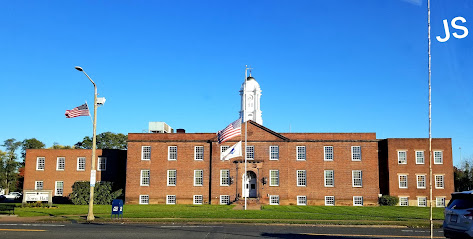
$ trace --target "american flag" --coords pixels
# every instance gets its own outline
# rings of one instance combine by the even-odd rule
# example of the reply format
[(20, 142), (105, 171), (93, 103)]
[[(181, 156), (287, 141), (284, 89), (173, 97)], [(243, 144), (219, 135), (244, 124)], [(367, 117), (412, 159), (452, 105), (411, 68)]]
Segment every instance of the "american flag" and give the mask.
[(220, 144), (234, 137), (241, 135), (241, 118), (240, 118), (235, 121), (227, 126), (226, 128), (222, 130), (217, 133), (218, 139), (219, 144)]
[(89, 116), (90, 114), (87, 103), (84, 104), (79, 106), (74, 108), (75, 109), (70, 110), (66, 110), (65, 114), (66, 118), (72, 118), (80, 116)]

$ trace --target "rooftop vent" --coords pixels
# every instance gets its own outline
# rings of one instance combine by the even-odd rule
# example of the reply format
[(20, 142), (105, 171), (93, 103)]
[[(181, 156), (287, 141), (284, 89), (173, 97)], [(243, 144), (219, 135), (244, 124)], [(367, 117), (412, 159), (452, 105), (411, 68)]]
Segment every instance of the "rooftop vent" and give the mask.
[(164, 122), (149, 122), (149, 128), (148, 132), (151, 133), (172, 133), (174, 132), (172, 128), (167, 124)]

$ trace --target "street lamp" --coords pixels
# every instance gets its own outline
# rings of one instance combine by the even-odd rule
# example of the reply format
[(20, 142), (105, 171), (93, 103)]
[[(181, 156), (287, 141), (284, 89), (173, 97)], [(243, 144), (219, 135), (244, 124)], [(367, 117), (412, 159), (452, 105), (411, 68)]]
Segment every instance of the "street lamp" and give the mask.
[(80, 66), (76, 66), (75, 69), (84, 73), (94, 86), (94, 109), (93, 130), (92, 152), (91, 176), (90, 181), (90, 191), (89, 208), (87, 217), (87, 221), (92, 221), (94, 220), (93, 209), (93, 204), (94, 192), (96, 177), (95, 163), (96, 145), (96, 131), (97, 109), (97, 88), (95, 83), (94, 82), (86, 73)]

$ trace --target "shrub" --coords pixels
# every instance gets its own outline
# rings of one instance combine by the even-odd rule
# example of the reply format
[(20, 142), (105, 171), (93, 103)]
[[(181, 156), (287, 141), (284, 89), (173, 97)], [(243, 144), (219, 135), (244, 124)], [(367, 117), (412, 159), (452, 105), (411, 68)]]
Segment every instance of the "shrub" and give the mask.
[(399, 201), (398, 197), (386, 195), (384, 195), (378, 199), (379, 204), (383, 206), (393, 206), (397, 205)]
[[(122, 195), (122, 188), (112, 192), (112, 188), (113, 184), (112, 182), (97, 182), (94, 189), (94, 204), (105, 205), (111, 205), (112, 200)], [(86, 181), (80, 182), (75, 182), (72, 187), (72, 192), (69, 197), (73, 204), (78, 205), (87, 205), (89, 202), (90, 182)]]

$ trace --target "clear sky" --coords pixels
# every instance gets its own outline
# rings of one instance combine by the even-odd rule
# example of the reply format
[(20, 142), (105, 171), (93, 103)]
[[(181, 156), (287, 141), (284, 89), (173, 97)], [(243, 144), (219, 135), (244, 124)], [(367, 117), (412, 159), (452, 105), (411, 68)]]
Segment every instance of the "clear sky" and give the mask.
[[(164, 121), (174, 128), (184, 128), (188, 132), (216, 132), (237, 119), (240, 108), (239, 90), (244, 78), (244, 65), (253, 67), (253, 75), (263, 89), (262, 104), (264, 126), (279, 132), (375, 132), (378, 138), (428, 138), (427, 1), (423, 0), (253, 1), (3, 1), (0, 10), (0, 99), (2, 110), (0, 116), (0, 143), (9, 138), (20, 140), (36, 137), (50, 147), (54, 142), (71, 146), (93, 132), (90, 117), (65, 118), (64, 111), (93, 100), (93, 86), (84, 75), (73, 68), (81, 65), (97, 84), (99, 94), (107, 99), (106, 104), (98, 109), (97, 132), (136, 133), (147, 131), (148, 121)], [(465, 18), (467, 23), (456, 22), (473, 32), (473, 0), (432, 0), (432, 137), (452, 138), (454, 165), (460, 164), (460, 146), (464, 157), (473, 157), (473, 33), (462, 39), (452, 37), (442, 44), (434, 36), (445, 36), (443, 18), (449, 21), (458, 16)], [(450, 32), (465, 33), (450, 26)]]

